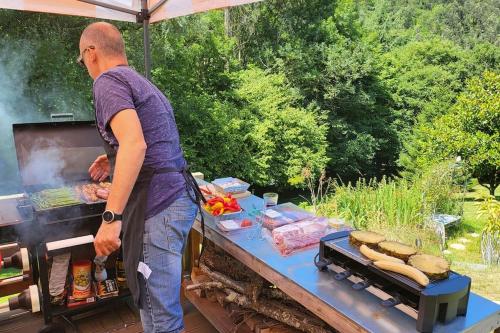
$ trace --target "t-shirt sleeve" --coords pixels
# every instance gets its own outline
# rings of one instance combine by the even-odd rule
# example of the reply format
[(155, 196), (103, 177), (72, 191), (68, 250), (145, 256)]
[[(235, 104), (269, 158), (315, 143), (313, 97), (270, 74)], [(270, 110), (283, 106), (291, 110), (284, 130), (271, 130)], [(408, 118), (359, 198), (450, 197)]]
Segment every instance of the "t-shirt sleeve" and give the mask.
[(126, 83), (108, 74), (104, 74), (94, 83), (94, 100), (96, 111), (96, 116), (103, 126), (105, 128), (109, 128), (109, 124), (112, 118), (118, 113), (126, 109), (135, 109), (131, 87)]

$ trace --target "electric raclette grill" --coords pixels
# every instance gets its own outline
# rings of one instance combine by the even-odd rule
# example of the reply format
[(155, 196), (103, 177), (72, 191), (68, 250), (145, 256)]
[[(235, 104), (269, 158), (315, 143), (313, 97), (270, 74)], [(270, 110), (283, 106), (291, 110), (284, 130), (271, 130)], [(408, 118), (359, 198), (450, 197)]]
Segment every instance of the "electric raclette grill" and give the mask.
[(326, 270), (329, 265), (333, 264), (341, 268), (340, 272), (335, 275), (336, 280), (345, 280), (352, 275), (360, 278), (361, 281), (353, 284), (353, 289), (360, 291), (372, 286), (381, 290), (393, 298), (381, 301), (381, 306), (388, 307), (395, 306), (402, 303), (416, 310), (418, 314), (416, 328), (420, 332), (431, 332), (437, 320), (444, 323), (451, 321), (456, 317), (466, 315), (471, 282), (470, 278), (451, 271), (447, 279), (436, 281), (432, 281), (428, 286), (424, 287), (407, 277), (399, 274), (379, 269), (369, 260), (360, 253), (358, 248), (349, 243), (349, 231), (341, 231), (324, 236), (320, 242), (319, 258), (315, 263), (319, 270)]

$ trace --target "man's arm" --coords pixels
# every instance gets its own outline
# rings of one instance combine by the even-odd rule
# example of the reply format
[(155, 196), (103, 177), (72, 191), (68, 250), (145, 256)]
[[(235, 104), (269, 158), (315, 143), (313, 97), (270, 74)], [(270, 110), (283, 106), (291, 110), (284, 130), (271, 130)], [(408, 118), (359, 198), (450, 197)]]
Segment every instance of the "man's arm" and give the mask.
[(120, 112), (113, 117), (110, 123), (111, 128), (119, 144), (113, 178), (112, 187), (107, 203), (106, 208), (120, 214), (122, 213), (126, 205), (131, 192), (136, 181), (140, 170), (143, 164), (147, 146), (145, 142), (140, 122), (135, 110), (129, 109)]
[[(135, 109), (126, 109), (116, 114), (112, 119), (110, 123), (111, 128), (119, 144), (113, 178), (112, 187), (107, 202), (106, 209), (110, 210), (120, 215), (124, 210), (143, 163), (147, 147), (144, 138), (141, 125)], [(121, 230), (121, 221), (116, 221), (109, 224), (103, 223), (100, 228), (96, 236), (94, 244), (97, 255), (108, 255), (118, 249), (120, 245), (119, 235)]]

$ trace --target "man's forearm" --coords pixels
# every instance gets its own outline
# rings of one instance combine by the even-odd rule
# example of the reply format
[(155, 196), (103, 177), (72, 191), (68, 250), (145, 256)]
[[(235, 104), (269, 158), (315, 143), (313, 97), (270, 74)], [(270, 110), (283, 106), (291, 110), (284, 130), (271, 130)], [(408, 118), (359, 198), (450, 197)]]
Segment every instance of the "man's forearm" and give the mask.
[(113, 178), (112, 185), (109, 197), (108, 197), (106, 209), (121, 214), (124, 210), (136, 181), (144, 160), (146, 149), (145, 143), (128, 143), (119, 146), (117, 154)]

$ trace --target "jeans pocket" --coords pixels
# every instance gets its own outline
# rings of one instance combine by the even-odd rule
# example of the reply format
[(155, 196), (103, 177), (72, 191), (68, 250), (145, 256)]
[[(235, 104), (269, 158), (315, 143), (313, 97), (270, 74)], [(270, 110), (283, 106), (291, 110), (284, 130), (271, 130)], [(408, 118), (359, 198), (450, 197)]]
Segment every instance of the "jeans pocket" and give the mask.
[(145, 232), (145, 243), (147, 239), (151, 246), (152, 257), (160, 253), (155, 253), (154, 249), (171, 252), (177, 254), (182, 254), (187, 237), (195, 218), (197, 210), (197, 206), (190, 200), (186, 193), (178, 199), (169, 207), (163, 212), (152, 218), (149, 225), (147, 235)]
[(181, 210), (179, 205), (172, 213), (166, 216), (164, 221), (165, 225), (166, 233), (168, 244), (168, 249), (173, 252), (177, 253), (182, 254), (188, 235), (194, 221), (196, 213), (196, 206), (189, 201), (185, 204)]
[(144, 255), (150, 257), (156, 257), (164, 253), (169, 250), (169, 243), (166, 230), (162, 221), (158, 221), (155, 225), (151, 226), (150, 232), (144, 235), (144, 242), (145, 246), (144, 251)]
[(167, 250), (173, 253), (178, 254), (182, 254), (184, 245), (184, 238), (179, 236), (176, 232), (167, 232)]

